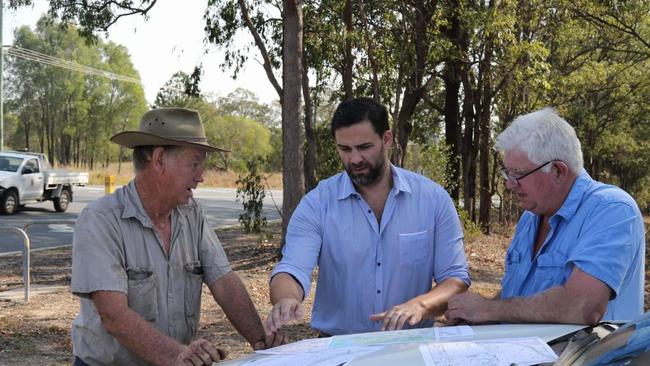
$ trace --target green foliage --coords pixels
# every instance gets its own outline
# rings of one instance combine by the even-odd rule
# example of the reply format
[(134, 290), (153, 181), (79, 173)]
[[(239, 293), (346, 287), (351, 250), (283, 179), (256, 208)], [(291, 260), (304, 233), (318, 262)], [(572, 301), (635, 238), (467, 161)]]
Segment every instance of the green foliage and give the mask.
[(430, 143), (426, 145), (414, 144), (410, 144), (405, 164), (405, 168), (414, 171), (431, 179), (446, 188), (450, 183), (446, 171), (447, 162), (449, 158), (449, 152), (447, 147), (440, 143)]
[(187, 106), (192, 102), (190, 101), (198, 96), (191, 96), (187, 94), (193, 87), (191, 76), (181, 71), (177, 71), (172, 76), (158, 92), (153, 106), (157, 108), (164, 107), (176, 107)]
[(253, 158), (252, 160), (246, 161), (247, 173), (239, 176), (236, 182), (237, 186), (237, 201), (243, 203), (244, 213), (240, 214), (238, 219), (245, 232), (250, 233), (260, 233), (263, 228), (267, 226), (267, 220), (263, 213), (263, 200), (266, 194), (264, 185), (262, 183), (262, 177), (258, 170), (261, 160), (260, 158)]
[(467, 211), (463, 207), (456, 206), (456, 207), (460, 220), (463, 229), (464, 239), (465, 241), (473, 239), (479, 237), (482, 233), (481, 226), (475, 222), (471, 220), (471, 218)]
[(275, 172), (282, 171), (282, 160), (283, 162), (282, 154), (283, 149), (282, 140), (282, 129), (277, 127), (270, 128), (271, 135), (270, 142), (272, 149), (265, 162), (266, 171)]
[[(173, 106), (197, 110), (200, 114), (204, 125), (208, 141), (215, 146), (230, 150), (229, 153), (210, 154), (207, 165), (224, 170), (232, 169), (238, 172), (247, 172), (246, 162), (256, 159), (266, 161), (275, 154), (276, 148), (271, 139), (272, 133), (270, 129), (255, 121), (241, 116), (225, 114), (220, 107), (207, 101), (201, 97), (188, 97), (182, 93), (175, 96), (167, 91), (160, 91), (159, 96), (166, 96), (156, 99), (170, 101)], [(166, 84), (171, 85), (173, 80), (179, 80), (178, 73)], [(232, 108), (226, 111), (232, 112)]]
[(317, 143), (318, 157), (316, 172), (316, 178), (319, 180), (325, 179), (343, 170), (343, 165), (336, 149), (336, 144), (332, 135), (329, 124), (321, 124), (316, 127), (314, 132)]
[(273, 148), (271, 144), (271, 133), (269, 129), (256, 122), (243, 117), (231, 116), (219, 116), (211, 120), (208, 128), (209, 140), (217, 146), (220, 146), (232, 151), (231, 156), (227, 158), (227, 168), (231, 168), (237, 171), (245, 171), (247, 164), (246, 162), (255, 159), (266, 159), (272, 152)]
[(217, 104), (222, 114), (236, 116), (244, 117), (257, 122), (269, 128), (278, 128), (281, 124), (279, 105), (260, 103), (256, 94), (246, 89), (238, 88), (226, 96), (217, 100)]
[[(9, 148), (19, 149), (23, 148), (46, 152), (53, 163), (86, 165), (91, 168), (96, 164), (105, 164), (118, 159), (124, 153), (119, 147), (109, 141), (109, 137), (118, 132), (136, 127), (140, 117), (147, 108), (143, 91), (140, 85), (77, 72), (15, 57), (7, 57), (6, 89), (7, 105), (6, 112), (17, 117), (17, 122), (13, 131)], [(139, 78), (124, 47), (111, 42), (107, 43), (98, 40), (94, 45), (88, 45), (73, 26), (55, 23), (52, 19), (45, 17), (39, 20), (34, 31), (24, 26), (15, 31), (15, 46), (35, 51), (118, 74)]]

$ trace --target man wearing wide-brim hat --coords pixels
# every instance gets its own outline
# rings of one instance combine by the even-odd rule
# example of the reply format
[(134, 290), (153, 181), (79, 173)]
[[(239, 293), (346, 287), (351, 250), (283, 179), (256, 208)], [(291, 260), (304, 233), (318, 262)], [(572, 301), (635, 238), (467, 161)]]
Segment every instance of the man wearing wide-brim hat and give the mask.
[(207, 152), (226, 151), (209, 144), (199, 114), (195, 111), (179, 108), (162, 108), (149, 111), (142, 117), (139, 130), (118, 133), (110, 139), (119, 145), (133, 149), (135, 179), (112, 194), (91, 203), (81, 213), (75, 227), (73, 247), (72, 292), (80, 297), (80, 313), (72, 324), (72, 336), (75, 365), (132, 365), (149, 364), (172, 365), (208, 365), (223, 358), (226, 354), (210, 342), (195, 338), (199, 321), (202, 284), (207, 284), (213, 296), (235, 327), (256, 350), (284, 343), (283, 334), (265, 335), (259, 316), (242, 282), (231, 268), (217, 236), (209, 226), (201, 208), (191, 193), (203, 179), (203, 165)]

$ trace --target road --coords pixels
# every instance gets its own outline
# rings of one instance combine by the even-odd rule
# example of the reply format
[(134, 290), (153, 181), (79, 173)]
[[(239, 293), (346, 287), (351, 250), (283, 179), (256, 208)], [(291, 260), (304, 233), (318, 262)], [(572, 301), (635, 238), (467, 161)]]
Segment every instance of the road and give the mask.
[[(88, 203), (104, 195), (104, 186), (89, 186), (85, 187), (76, 187), (74, 191), (74, 199), (66, 212), (62, 213), (55, 212), (51, 201), (28, 205), (13, 216), (0, 216), (0, 254), (22, 250), (22, 240), (15, 234), (2, 230), (9, 227), (22, 227), (28, 223), (32, 223), (27, 231), (30, 239), (32, 249), (70, 245), (72, 241), (73, 226), (69, 224), (43, 223), (58, 220), (76, 220), (77, 216)], [(202, 206), (208, 218), (210, 225), (216, 227), (238, 224), (239, 214), (243, 213), (242, 204), (236, 202), (236, 190), (232, 188), (199, 188), (194, 191), (194, 196)], [(264, 213), (268, 220), (280, 219), (280, 215), (274, 205), (281, 206), (282, 200), (282, 190), (273, 190), (270, 197), (268, 191), (264, 203)]]

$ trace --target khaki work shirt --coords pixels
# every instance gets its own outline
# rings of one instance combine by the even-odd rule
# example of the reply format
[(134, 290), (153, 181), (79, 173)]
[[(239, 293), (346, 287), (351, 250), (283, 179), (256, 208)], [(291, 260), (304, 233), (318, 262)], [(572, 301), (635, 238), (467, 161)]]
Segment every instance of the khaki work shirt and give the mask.
[(94, 291), (104, 290), (120, 292), (128, 296), (128, 306), (161, 332), (184, 344), (189, 344), (195, 337), (199, 320), (202, 284), (210, 285), (231, 270), (224, 251), (215, 233), (209, 226), (202, 210), (193, 198), (187, 205), (179, 205), (172, 213), (172, 230), (169, 257), (164, 254), (162, 241), (143, 207), (136, 189), (135, 181), (131, 181), (128, 185), (105, 197), (91, 203), (81, 212), (74, 230), (71, 290), (80, 297), (80, 313), (72, 323), (73, 354), (90, 365), (145, 365), (146, 363), (133, 355), (105, 330), (90, 295)]

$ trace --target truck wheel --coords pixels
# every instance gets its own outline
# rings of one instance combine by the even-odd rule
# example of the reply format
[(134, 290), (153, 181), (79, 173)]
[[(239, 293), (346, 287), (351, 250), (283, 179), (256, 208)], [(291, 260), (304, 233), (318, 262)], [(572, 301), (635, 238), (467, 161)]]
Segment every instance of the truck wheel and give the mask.
[(59, 197), (55, 197), (53, 200), (54, 204), (54, 207), (57, 212), (63, 212), (67, 210), (70, 200), (70, 195), (69, 191), (64, 189), (65, 190), (62, 190)]
[(0, 212), (5, 215), (11, 215), (15, 213), (19, 205), (18, 202), (18, 197), (17, 193), (13, 190), (8, 190), (0, 200)]

